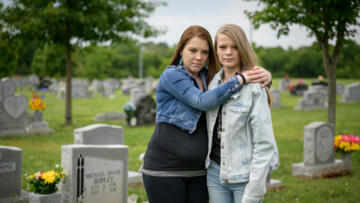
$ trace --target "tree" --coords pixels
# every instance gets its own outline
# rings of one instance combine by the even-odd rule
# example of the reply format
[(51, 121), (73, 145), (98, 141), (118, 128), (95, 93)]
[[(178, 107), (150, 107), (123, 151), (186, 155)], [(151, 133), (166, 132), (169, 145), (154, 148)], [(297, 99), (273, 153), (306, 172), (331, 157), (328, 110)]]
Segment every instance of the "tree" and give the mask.
[[(335, 126), (336, 120), (336, 70), (339, 60), (339, 56), (346, 40), (354, 36), (356, 31), (354, 26), (358, 26), (357, 18), (359, 17), (360, 5), (360, 1), (356, 0), (320, 0), (316, 1), (310, 0), (258, 0), (266, 6), (260, 11), (248, 12), (247, 14), (256, 29), (263, 23), (269, 23), (271, 27), (277, 31), (278, 37), (289, 34), (289, 26), (296, 24), (306, 27), (310, 36), (315, 36), (322, 50), (322, 56), (326, 74), (329, 82), (328, 90), (328, 122)], [(330, 41), (334, 40), (335, 44), (333, 50), (330, 49)]]
[(4, 3), (0, 2), (0, 78), (10, 76), (12, 75), (16, 67), (16, 62), (18, 58), (17, 53), (17, 47), (15, 41), (9, 34), (9, 33), (4, 30), (3, 21), (3, 19), (2, 21), (4, 15), (3, 10), (3, 4)]
[(15, 0), (4, 9), (4, 15), (1, 20), (5, 23), (3, 29), (15, 36), (27, 40), (40, 42), (39, 47), (46, 45), (55, 45), (65, 50), (64, 54), (66, 58), (66, 102), (65, 125), (72, 125), (71, 93), (72, 65), (72, 52), (76, 46), (88, 43), (93, 44), (108, 42), (118, 42), (130, 38), (135, 35), (146, 37), (157, 35), (157, 30), (148, 25), (145, 20), (156, 7), (164, 3), (155, 3), (150, 1), (132, 0), (44, 0), (29, 1), (27, 0)]

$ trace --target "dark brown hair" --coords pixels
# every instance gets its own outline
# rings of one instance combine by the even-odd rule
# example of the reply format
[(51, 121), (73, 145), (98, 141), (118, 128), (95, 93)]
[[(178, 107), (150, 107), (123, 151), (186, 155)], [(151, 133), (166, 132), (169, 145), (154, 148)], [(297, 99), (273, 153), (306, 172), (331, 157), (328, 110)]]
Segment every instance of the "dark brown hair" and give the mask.
[(194, 26), (196, 25), (188, 27), (185, 31), (184, 31), (182, 35), (175, 51), (174, 55), (173, 55), (169, 65), (178, 65), (181, 57), (181, 54), (180, 54), (185, 46), (189, 41), (190, 40), (195, 37), (198, 37), (207, 41), (209, 46), (209, 47), (208, 68), (207, 66), (208, 71), (207, 82), (209, 83), (210, 81), (213, 77), (219, 70), (219, 64), (215, 55), (214, 47), (212, 41), (211, 36), (208, 31), (204, 28), (200, 26)]

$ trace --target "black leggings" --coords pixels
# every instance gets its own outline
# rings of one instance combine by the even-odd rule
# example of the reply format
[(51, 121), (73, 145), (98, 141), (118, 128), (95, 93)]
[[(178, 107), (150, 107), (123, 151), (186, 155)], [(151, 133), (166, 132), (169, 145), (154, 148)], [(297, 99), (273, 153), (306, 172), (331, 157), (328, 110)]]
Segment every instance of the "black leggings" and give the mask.
[(209, 203), (208, 190), (207, 192), (206, 176), (188, 177), (159, 177), (142, 174), (145, 187), (149, 202), (150, 203)]

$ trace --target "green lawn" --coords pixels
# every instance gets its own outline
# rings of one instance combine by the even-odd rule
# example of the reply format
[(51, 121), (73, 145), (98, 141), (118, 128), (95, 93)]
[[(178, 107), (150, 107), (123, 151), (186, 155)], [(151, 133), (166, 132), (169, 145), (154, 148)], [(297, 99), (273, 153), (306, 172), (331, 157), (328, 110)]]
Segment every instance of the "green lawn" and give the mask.
[[(279, 169), (272, 173), (272, 178), (282, 180), (283, 189), (267, 193), (263, 202), (352, 202), (359, 202), (360, 194), (360, 152), (352, 153), (352, 165), (353, 173), (347, 176), (334, 178), (307, 180), (296, 178), (291, 175), (291, 164), (303, 161), (303, 130), (305, 125), (315, 121), (327, 121), (327, 110), (319, 110), (300, 112), (293, 110), (300, 98), (292, 96), (284, 91), (281, 96), (282, 108), (272, 109), (272, 117), (275, 134), (279, 150), (281, 163)], [(0, 138), (0, 145), (15, 146), (23, 149), (23, 173), (33, 173), (40, 170), (53, 168), (56, 163), (60, 163), (61, 155), (61, 145), (73, 144), (73, 129), (96, 123), (92, 120), (98, 113), (122, 111), (122, 107), (131, 97), (122, 95), (121, 91), (117, 91), (114, 99), (102, 98), (99, 94), (90, 99), (73, 99), (73, 127), (64, 127), (64, 110), (65, 104), (64, 100), (57, 99), (55, 94), (46, 93), (45, 103), (47, 107), (44, 113), (44, 120), (49, 122), (50, 127), (54, 129), (55, 133), (51, 135), (17, 136)], [(123, 122), (107, 122), (110, 124), (124, 126), (125, 144), (129, 146), (130, 151), (129, 164), (129, 170), (137, 171), (142, 163), (138, 159), (139, 155), (145, 151), (153, 130), (155, 126), (135, 127), (129, 127)], [(360, 103), (345, 104), (337, 103), (336, 132), (360, 135)], [(136, 192), (139, 196), (138, 203), (147, 200), (144, 188), (129, 188), (129, 195)], [(25, 95), (30, 99), (32, 93), (28, 91), (22, 92), (16, 92)], [(357, 80), (337, 80), (341, 83), (348, 84)], [(275, 79), (272, 88), (278, 88), (278, 79)], [(313, 80), (307, 80), (308, 84)]]

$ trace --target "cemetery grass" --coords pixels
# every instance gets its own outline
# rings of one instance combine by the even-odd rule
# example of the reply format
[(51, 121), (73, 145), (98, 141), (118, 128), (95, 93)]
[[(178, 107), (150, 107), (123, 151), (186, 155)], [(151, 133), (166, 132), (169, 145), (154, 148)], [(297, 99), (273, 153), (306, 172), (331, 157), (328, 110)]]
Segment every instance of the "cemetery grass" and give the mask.
[[(327, 121), (327, 110), (301, 111), (293, 111), (300, 97), (295, 97), (286, 92), (281, 92), (281, 99), (282, 108), (271, 109), (275, 136), (277, 141), (280, 155), (280, 166), (278, 170), (272, 173), (272, 178), (282, 180), (282, 189), (271, 191), (267, 193), (263, 202), (349, 202), (360, 202), (360, 152), (352, 153), (352, 174), (346, 176), (311, 180), (302, 179), (291, 176), (291, 164), (303, 162), (303, 130), (305, 125), (315, 121)], [(122, 111), (122, 107), (131, 97), (123, 95), (121, 91), (117, 91), (114, 99), (103, 98), (96, 93), (92, 99), (73, 99), (73, 127), (64, 127), (65, 99), (56, 99), (56, 95), (45, 92), (45, 99), (46, 107), (43, 120), (49, 122), (49, 126), (56, 131), (51, 135), (13, 136), (0, 138), (0, 145), (15, 146), (23, 149), (23, 174), (30, 174), (42, 170), (48, 170), (53, 168), (55, 164), (60, 163), (61, 157), (61, 145), (74, 144), (73, 133), (74, 129), (94, 124), (93, 118), (99, 113)], [(145, 151), (155, 126), (128, 127), (125, 121), (118, 122), (100, 122), (109, 124), (122, 126), (124, 130), (124, 142), (129, 148), (129, 170), (138, 171), (142, 163), (139, 159), (139, 155)], [(360, 103), (353, 103), (349, 104), (337, 103), (337, 133), (347, 133), (360, 135)], [(144, 187), (129, 188), (129, 195), (136, 193), (139, 197), (138, 202), (148, 201)], [(31, 91), (17, 91), (18, 94), (24, 94), (30, 100)], [(337, 80), (341, 83), (348, 84), (356, 80)], [(273, 88), (278, 88), (278, 80), (274, 78)], [(25, 179), (23, 179), (23, 188), (25, 188)]]

